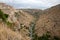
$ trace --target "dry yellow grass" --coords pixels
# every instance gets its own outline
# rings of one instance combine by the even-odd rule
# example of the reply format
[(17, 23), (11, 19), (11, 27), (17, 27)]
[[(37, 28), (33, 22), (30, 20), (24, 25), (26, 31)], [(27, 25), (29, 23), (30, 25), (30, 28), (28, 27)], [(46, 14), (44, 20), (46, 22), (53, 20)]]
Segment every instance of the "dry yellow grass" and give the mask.
[(0, 22), (0, 40), (21, 40), (21, 34), (20, 34), (17, 32), (12, 31), (11, 29), (7, 28), (7, 25), (2, 22)]

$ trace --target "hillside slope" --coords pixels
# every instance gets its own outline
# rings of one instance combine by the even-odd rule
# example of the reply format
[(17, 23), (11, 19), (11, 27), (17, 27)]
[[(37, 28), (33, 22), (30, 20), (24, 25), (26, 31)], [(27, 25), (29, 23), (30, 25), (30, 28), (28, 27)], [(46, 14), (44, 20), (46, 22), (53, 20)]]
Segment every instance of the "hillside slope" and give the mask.
[[(3, 22), (3, 25), (1, 26), (2, 23), (0, 23), (0, 26), (3, 31), (0, 32), (1, 33), (3, 32), (3, 34), (0, 34), (1, 36), (0, 37), (1, 40), (4, 40), (4, 39), (8, 40), (9, 39), (9, 40), (21, 40), (22, 39), (22, 40), (30, 40), (30, 38), (28, 36), (25, 35), (28, 34), (28, 29), (25, 28), (28, 28), (30, 26), (31, 22), (34, 22), (35, 18), (33, 16), (21, 10), (19, 11), (13, 8), (12, 6), (10, 6), (4, 3), (0, 3), (0, 13), (2, 15), (3, 18), (6, 18), (3, 16), (6, 14), (8, 15), (7, 21), (5, 22), (1, 20), (1, 18), (0, 18), (0, 21), (2, 21)], [(8, 37), (2, 37), (2, 36), (5, 36), (4, 33), (6, 34), (6, 36), (8, 36)], [(6, 27), (5, 25), (7, 25)], [(3, 26), (4, 28), (2, 28)], [(3, 11), (1, 12), (1, 11)], [(12, 36), (10, 37), (10, 36)], [(16, 36), (14, 37), (14, 36)], [(21, 36), (23, 36), (21, 37)], [(15, 39), (15, 38), (17, 38)], [(2, 13), (3, 13), (3, 14)], [(0, 16), (1, 17), (1, 16)], [(5, 28), (6, 28), (6, 29)]]
[(55, 6), (54, 6), (46, 10), (44, 10), (45, 12), (44, 11), (45, 14), (40, 15), (40, 17), (38, 21), (36, 22), (36, 26), (35, 31), (36, 29), (36, 34), (39, 36), (41, 36), (46, 33), (48, 32), (46, 31), (50, 32), (50, 34), (53, 38), (55, 36), (60, 37), (60, 4)]

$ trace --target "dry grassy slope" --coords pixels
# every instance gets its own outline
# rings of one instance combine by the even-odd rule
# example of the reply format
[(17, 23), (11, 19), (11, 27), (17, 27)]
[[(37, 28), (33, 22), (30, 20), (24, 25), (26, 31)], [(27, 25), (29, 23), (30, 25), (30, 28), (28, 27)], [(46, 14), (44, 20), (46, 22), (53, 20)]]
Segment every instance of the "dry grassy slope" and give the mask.
[(20, 33), (12, 31), (11, 29), (7, 28), (7, 25), (1, 21), (0, 22), (0, 40), (23, 40), (27, 39), (23, 37)]
[(36, 29), (35, 27), (37, 35), (40, 36), (41, 36), (48, 31), (51, 32), (51, 35), (54, 36), (60, 37), (60, 5), (56, 5), (56, 6), (50, 8), (46, 10), (45, 9), (45, 14), (40, 15), (40, 17), (38, 21), (36, 23)]
[[(30, 40), (30, 38), (28, 36), (25, 35), (28, 34), (28, 30), (26, 28), (24, 28), (18, 31), (18, 29), (20, 29), (21, 26), (20, 26), (20, 24), (24, 24), (22, 26), (29, 27), (29, 25), (31, 22), (33, 22), (34, 18), (33, 16), (21, 10), (20, 11), (16, 10), (12, 7), (3, 3), (0, 3), (0, 8), (4, 13), (8, 14), (9, 16), (7, 21), (11, 22), (11, 23), (14, 23), (13, 26), (10, 27), (14, 27), (14, 29), (17, 29), (15, 32), (10, 29), (10, 28), (6, 28), (10, 26), (5, 26), (4, 22), (3, 25), (2, 25), (2, 23), (0, 23), (0, 26), (3, 31), (0, 32), (1, 34), (0, 34), (1, 36), (0, 36), (1, 38), (0, 38), (1, 40), (4, 40), (4, 39), (8, 40), (8, 37), (10, 40), (20, 40), (20, 38), (23, 40)], [(2, 27), (4, 27), (3, 29)], [(15, 12), (17, 12), (15, 13)], [(17, 15), (16, 14), (17, 13)], [(4, 34), (6, 34), (4, 35)], [(7, 36), (5, 37), (5, 36)], [(20, 36), (22, 36), (20, 37)], [(17, 16), (18, 15), (18, 16)], [(1, 25), (2, 25), (2, 26)], [(3, 25), (4, 25), (4, 26)]]

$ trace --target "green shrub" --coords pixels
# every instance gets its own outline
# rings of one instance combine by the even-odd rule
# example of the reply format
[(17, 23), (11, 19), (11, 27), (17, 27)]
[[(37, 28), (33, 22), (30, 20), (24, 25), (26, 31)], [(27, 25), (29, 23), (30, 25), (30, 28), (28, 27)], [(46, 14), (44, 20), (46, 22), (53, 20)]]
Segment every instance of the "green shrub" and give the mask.
[(47, 32), (46, 34), (43, 34), (43, 36), (38, 37), (37, 34), (34, 34), (33, 38), (35, 38), (31, 40), (49, 40), (50, 36), (51, 35)]
[(47, 34), (43, 34), (43, 36), (39, 37), (38, 36), (38, 40), (49, 40), (50, 36), (49, 32), (45, 33)]
[(55, 36), (54, 35), (54, 40), (60, 40), (60, 38), (59, 38)]
[(4, 14), (1, 10), (0, 8), (0, 18), (4, 21), (6, 22), (7, 18), (8, 18), (8, 14)]
[(45, 33), (47, 34), (43, 34), (43, 36), (37, 37), (39, 36), (35, 35), (34, 40), (60, 40), (60, 38), (56, 36), (52, 36), (54, 37), (52, 38), (49, 32)]
[(10, 26), (13, 24), (9, 22), (9, 21), (5, 23)]

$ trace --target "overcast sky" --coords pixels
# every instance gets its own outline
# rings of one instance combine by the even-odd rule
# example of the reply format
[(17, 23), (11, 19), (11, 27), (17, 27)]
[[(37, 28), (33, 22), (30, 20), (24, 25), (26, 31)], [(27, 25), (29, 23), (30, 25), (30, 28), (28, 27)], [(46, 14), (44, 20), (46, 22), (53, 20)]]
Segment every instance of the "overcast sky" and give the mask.
[(0, 0), (0, 2), (6, 3), (13, 6), (13, 7), (18, 8), (30, 8), (41, 9), (45, 9), (55, 5), (60, 4), (60, 0)]

